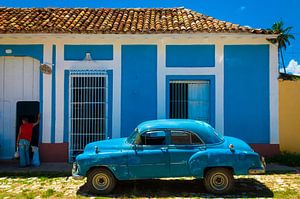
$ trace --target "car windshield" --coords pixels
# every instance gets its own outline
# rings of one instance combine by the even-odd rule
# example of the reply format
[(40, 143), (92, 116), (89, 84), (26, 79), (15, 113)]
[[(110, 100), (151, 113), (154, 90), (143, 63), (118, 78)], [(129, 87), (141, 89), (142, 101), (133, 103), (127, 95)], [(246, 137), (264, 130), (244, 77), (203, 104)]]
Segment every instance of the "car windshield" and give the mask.
[(214, 130), (214, 134), (217, 136), (218, 142), (220, 142), (224, 140), (224, 136), (220, 133)]
[(224, 139), (223, 135), (217, 132), (216, 132), (214, 128), (210, 127), (205, 133), (201, 133), (201, 132), (199, 133), (203, 135), (201, 137), (205, 144), (214, 144), (222, 142)]
[(135, 128), (135, 129), (132, 133), (127, 139), (127, 143), (128, 143), (132, 144), (136, 138), (136, 137), (139, 133), (139, 132), (138, 128)]
[(216, 131), (214, 131), (214, 132), (222, 142), (223, 138), (224, 140), (224, 136), (220, 133)]

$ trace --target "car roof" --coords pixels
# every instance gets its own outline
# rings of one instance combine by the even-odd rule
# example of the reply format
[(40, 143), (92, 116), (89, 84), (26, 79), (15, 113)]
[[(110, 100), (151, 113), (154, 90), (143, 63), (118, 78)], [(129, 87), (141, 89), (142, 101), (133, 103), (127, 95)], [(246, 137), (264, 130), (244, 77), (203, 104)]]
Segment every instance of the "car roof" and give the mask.
[(215, 130), (210, 126), (210, 125), (205, 122), (196, 120), (188, 119), (162, 119), (158, 120), (152, 120), (144, 122), (139, 125), (138, 126), (139, 132), (144, 132), (145, 130), (154, 129), (181, 129), (189, 131), (192, 131), (199, 134), (203, 134), (210, 133)]

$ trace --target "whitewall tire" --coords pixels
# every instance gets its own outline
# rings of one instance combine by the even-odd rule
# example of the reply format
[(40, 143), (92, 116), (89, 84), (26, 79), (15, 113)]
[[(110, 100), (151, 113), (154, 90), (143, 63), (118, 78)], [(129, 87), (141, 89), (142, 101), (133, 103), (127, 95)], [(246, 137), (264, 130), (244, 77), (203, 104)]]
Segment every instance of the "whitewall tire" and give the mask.
[(95, 194), (107, 194), (111, 192), (115, 187), (116, 183), (116, 180), (114, 176), (108, 169), (102, 168), (97, 168), (92, 170), (88, 173), (87, 180), (87, 184), (89, 191)]
[(230, 193), (233, 187), (234, 180), (232, 172), (229, 169), (225, 168), (212, 168), (206, 172), (204, 180), (204, 184), (207, 191), (214, 194), (223, 194)]

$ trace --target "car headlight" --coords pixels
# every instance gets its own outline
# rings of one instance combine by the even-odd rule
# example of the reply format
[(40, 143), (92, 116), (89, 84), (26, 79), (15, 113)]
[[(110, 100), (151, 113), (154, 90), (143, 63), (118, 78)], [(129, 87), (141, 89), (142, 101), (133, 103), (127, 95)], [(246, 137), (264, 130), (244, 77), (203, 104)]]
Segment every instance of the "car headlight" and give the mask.
[(266, 164), (265, 159), (262, 155), (260, 158), (262, 163), (265, 168), (266, 166)]
[(72, 173), (76, 173), (78, 170), (78, 166), (77, 162), (74, 162), (73, 165), (72, 169)]

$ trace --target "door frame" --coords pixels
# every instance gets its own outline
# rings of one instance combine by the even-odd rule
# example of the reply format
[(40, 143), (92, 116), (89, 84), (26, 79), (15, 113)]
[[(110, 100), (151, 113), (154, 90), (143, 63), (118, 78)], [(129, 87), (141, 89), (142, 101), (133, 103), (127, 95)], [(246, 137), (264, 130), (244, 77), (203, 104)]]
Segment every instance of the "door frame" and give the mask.
[(72, 133), (72, 121), (71, 123), (72, 117), (72, 107), (71, 103), (72, 97), (71, 93), (72, 89), (71, 90), (72, 86), (71, 78), (75, 76), (80, 77), (104, 77), (105, 79), (105, 89), (106, 87), (105, 96), (105, 124), (105, 133), (104, 138), (105, 140), (108, 136), (109, 126), (109, 116), (108, 118), (109, 112), (109, 76), (106, 70), (71, 70), (67, 72), (69, 72), (68, 79), (68, 118), (67, 116), (68, 123), (68, 129), (69, 131), (68, 136), (69, 148), (68, 146), (69, 161), (73, 161), (72, 146), (72, 137), (71, 139)]

